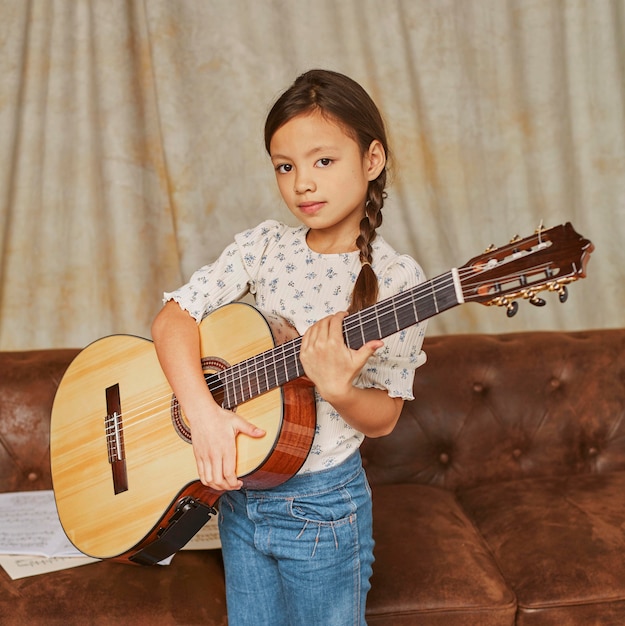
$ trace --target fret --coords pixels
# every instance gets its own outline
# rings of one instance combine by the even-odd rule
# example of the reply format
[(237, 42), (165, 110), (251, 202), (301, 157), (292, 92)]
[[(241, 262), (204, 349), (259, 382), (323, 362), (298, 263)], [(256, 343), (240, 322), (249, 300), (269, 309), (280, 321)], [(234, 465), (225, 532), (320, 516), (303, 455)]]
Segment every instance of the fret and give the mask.
[(265, 390), (268, 390), (272, 388), (271, 384), (270, 386), (269, 371), (267, 365), (267, 360), (265, 357), (263, 360), (263, 369), (265, 376)]
[(279, 386), (279, 379), (277, 365), (275, 358), (273, 358), (272, 361), (273, 369), (272, 367), (273, 379), (273, 384), (272, 388)]
[[(350, 316), (344, 319), (343, 328), (344, 339), (347, 346), (353, 349), (359, 348), (363, 344), (359, 342), (362, 340), (361, 333), (361, 328), (360, 324), (347, 330), (346, 326), (345, 321), (352, 318), (352, 316)], [(361, 316), (359, 312), (354, 315), (360, 319)]]
[(292, 355), (295, 371), (294, 378), (298, 378), (304, 374), (303, 367), (299, 358), (299, 354), (301, 347), (301, 338), (297, 338), (297, 339), (293, 341), (292, 348)]
[(232, 376), (231, 388), (233, 397), (233, 404), (230, 406), (237, 406), (239, 403), (239, 398), (236, 391), (240, 388), (239, 383), (240, 378), (241, 364), (238, 365), (231, 368)]
[(434, 281), (431, 283), (432, 289), (432, 303), (434, 307), (435, 313), (438, 314), (439, 312), (438, 304), (436, 298), (435, 282)]
[(226, 377), (223, 375), (229, 370), (224, 370), (226, 371), (219, 372), (219, 378), (222, 383), (223, 395), (224, 395), (223, 406), (226, 408), (232, 408), (236, 405), (232, 401), (230, 395), (231, 385), (227, 381)]
[(453, 270), (438, 279), (438, 281), (444, 286), (437, 290), (437, 303), (438, 305), (436, 313), (438, 313), (446, 310), (461, 303), (462, 301), (458, 299), (458, 295), (456, 281)]
[(283, 344), (281, 352), (282, 354), (282, 368), (281, 372), (280, 385), (284, 384), (289, 381), (288, 373), (288, 369), (287, 365), (288, 365), (285, 353), (285, 346), (288, 344)]
[(417, 320), (422, 319), (419, 315), (417, 309), (417, 304), (416, 299), (412, 299), (411, 301), (411, 305), (412, 309), (413, 319)]
[(291, 380), (288, 360), (287, 355), (287, 351), (288, 345), (283, 345), (281, 352), (281, 359), (280, 359), (282, 367), (281, 368), (281, 385)]
[(251, 381), (250, 377), (249, 372), (250, 363), (253, 362), (253, 359), (249, 360), (242, 361), (240, 371), (239, 382), (240, 398), (239, 403), (243, 403), (250, 398), (251, 385)]
[(261, 394), (265, 390), (261, 390), (260, 383), (258, 375), (259, 366), (258, 365), (259, 358), (257, 357), (253, 360), (254, 366), (253, 368), (248, 368), (249, 394), (248, 399), (252, 398)]
[(373, 339), (380, 339), (379, 324), (379, 317), (376, 315), (371, 313), (366, 316), (361, 316), (361, 320), (365, 317), (367, 318), (361, 322), (361, 330), (362, 342), (363, 344)]
[[(240, 364), (238, 380), (239, 380), (239, 388), (240, 396), (239, 403), (243, 403), (250, 398), (250, 378), (249, 374), (250, 360), (245, 360)], [(251, 360), (253, 363), (253, 358)]]

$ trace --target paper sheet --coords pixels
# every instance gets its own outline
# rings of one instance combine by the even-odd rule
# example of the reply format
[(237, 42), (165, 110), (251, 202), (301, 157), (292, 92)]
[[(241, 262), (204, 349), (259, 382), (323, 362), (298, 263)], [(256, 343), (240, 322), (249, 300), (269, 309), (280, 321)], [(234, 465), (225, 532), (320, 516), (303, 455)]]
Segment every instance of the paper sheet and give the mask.
[[(71, 568), (98, 561), (98, 559), (86, 556), (76, 549), (66, 537), (58, 516), (52, 490), (39, 491), (0, 493), (0, 566), (14, 579)], [(221, 547), (216, 516), (213, 516), (209, 521), (189, 542), (183, 549), (190, 550), (215, 549)], [(170, 564), (173, 556), (160, 563), (164, 565)]]
[(12, 555), (0, 554), (0, 565), (7, 573), (12, 580), (23, 578), (40, 574), (68, 569), (91, 563), (99, 561), (91, 557), (84, 556), (78, 557), (41, 557), (29, 555)]
[(15, 492), (0, 494), (0, 553), (7, 554), (37, 555), (46, 557), (63, 556), (82, 556), (81, 552), (76, 549), (67, 538), (59, 520), (52, 490), (45, 491)]

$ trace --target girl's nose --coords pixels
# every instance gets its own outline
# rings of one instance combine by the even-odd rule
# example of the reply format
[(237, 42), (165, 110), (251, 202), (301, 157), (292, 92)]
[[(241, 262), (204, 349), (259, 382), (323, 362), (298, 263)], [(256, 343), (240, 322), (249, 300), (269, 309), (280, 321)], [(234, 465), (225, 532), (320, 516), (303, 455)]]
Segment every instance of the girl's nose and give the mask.
[(299, 194), (303, 194), (312, 191), (316, 191), (316, 185), (313, 177), (310, 172), (304, 172), (298, 171), (294, 181), (294, 189), (295, 193)]

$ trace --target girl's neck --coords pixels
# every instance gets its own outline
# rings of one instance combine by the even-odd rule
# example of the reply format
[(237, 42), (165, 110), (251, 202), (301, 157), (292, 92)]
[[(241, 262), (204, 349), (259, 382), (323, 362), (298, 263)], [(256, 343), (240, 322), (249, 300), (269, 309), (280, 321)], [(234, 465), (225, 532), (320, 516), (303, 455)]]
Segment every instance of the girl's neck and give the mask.
[(309, 229), (306, 236), (306, 241), (309, 248), (314, 252), (321, 254), (341, 254), (354, 252), (358, 250), (355, 242), (357, 235), (354, 235), (349, 238), (342, 236), (335, 237), (328, 233), (317, 230)]

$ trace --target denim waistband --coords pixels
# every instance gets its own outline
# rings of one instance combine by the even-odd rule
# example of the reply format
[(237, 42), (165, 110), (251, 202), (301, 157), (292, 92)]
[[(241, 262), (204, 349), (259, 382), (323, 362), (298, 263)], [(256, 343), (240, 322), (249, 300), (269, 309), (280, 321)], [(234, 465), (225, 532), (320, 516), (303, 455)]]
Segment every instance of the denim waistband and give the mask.
[(260, 493), (264, 497), (293, 495), (333, 489), (350, 481), (357, 476), (362, 469), (361, 452), (358, 450), (339, 465), (317, 472), (297, 474), (282, 484), (267, 490), (245, 490), (249, 496)]

